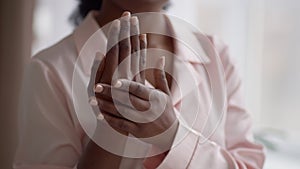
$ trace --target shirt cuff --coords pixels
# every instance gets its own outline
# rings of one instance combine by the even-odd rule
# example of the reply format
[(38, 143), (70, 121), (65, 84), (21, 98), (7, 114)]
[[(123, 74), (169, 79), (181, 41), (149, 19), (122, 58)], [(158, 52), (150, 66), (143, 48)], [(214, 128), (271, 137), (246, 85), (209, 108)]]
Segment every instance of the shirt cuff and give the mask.
[[(197, 139), (198, 135), (195, 130), (194, 130), (189, 127), (188, 126), (185, 121), (180, 115), (179, 111), (175, 108), (174, 107), (175, 113), (177, 117), (179, 123), (176, 123), (179, 125), (174, 125), (167, 130), (169, 130), (175, 126), (176, 126), (176, 131), (175, 135), (172, 140), (172, 145), (168, 148), (164, 154), (160, 154), (159, 156), (155, 156), (150, 158), (147, 158), (144, 162), (144, 166), (147, 168), (160, 168), (165, 169), (172, 168), (187, 168), (184, 166), (187, 166), (192, 156), (194, 150), (198, 141)], [(155, 146), (152, 146), (150, 155), (151, 154), (156, 154), (158, 153), (153, 153), (156, 149), (161, 150), (161, 149)], [(169, 132), (165, 132), (164, 136), (160, 138), (167, 138), (166, 133), (171, 133)], [(180, 166), (179, 164), (175, 162), (180, 162)]]
[(186, 126), (183, 121), (179, 119), (179, 124), (178, 129), (173, 142), (172, 146), (167, 155), (162, 162), (158, 167), (158, 169), (166, 169), (183, 168), (187, 168), (188, 165), (193, 155), (194, 151), (195, 151), (199, 136), (193, 132), (190, 131)]

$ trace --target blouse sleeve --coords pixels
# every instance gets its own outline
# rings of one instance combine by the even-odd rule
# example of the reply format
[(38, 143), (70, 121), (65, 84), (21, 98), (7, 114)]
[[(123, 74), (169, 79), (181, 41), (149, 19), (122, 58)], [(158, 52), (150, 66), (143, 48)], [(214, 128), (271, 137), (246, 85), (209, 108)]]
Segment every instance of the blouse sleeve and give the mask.
[(22, 91), (20, 103), (19, 126), (19, 141), (15, 160), (13, 165), (15, 169), (71, 169), (76, 167), (76, 163), (81, 153), (81, 144), (79, 135), (75, 130), (74, 123), (71, 117), (66, 101), (65, 90), (63, 90), (63, 86), (59, 79), (46, 63), (38, 59), (33, 59), (26, 70), (22, 87)]
[[(255, 143), (251, 131), (251, 119), (249, 114), (245, 108), (241, 82), (238, 72), (235, 65), (229, 57), (228, 48), (221, 42), (214, 38), (210, 38), (218, 51), (223, 65), (226, 77), (227, 93), (227, 98), (228, 102), (227, 113), (225, 121), (225, 140), (226, 144), (225, 147), (217, 144), (217, 143), (210, 140), (204, 143), (200, 143), (197, 135), (191, 132), (185, 138), (181, 143), (169, 151), (168, 155), (164, 159), (158, 168), (165, 169), (185, 168), (196, 169), (208, 169), (206, 168), (215, 169), (262, 169), (263, 167), (265, 157), (263, 147)], [(180, 126), (179, 130), (186, 130), (185, 128)]]

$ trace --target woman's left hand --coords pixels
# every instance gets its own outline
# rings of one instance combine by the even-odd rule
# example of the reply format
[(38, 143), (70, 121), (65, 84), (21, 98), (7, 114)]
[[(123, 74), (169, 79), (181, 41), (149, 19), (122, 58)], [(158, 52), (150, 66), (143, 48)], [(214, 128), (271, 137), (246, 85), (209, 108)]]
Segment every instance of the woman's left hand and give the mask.
[[(113, 127), (130, 133), (138, 138), (146, 138), (158, 135), (170, 129), (166, 135), (163, 136), (170, 138), (164, 138), (161, 140), (167, 141), (169, 145), (172, 144), (174, 138), (177, 130), (178, 123), (170, 95), (170, 92), (165, 73), (163, 70), (164, 64), (164, 58), (160, 58), (159, 69), (154, 70), (156, 82), (156, 90), (140, 83), (125, 79), (120, 79), (112, 86), (105, 84), (99, 84), (103, 86), (101, 93), (96, 93), (97, 98), (107, 98), (105, 99), (98, 99), (98, 103), (101, 108), (105, 120)], [(166, 143), (157, 143), (160, 144), (166, 145)]]

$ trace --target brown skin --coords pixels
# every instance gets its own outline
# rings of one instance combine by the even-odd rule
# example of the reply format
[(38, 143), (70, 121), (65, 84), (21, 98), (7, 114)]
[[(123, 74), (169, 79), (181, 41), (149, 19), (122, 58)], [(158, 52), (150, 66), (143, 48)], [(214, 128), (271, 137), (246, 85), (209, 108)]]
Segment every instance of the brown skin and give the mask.
[[(132, 134), (137, 137), (150, 137), (161, 133), (168, 129), (173, 124), (178, 125), (173, 108), (172, 102), (170, 96), (170, 90), (169, 88), (171, 80), (165, 76), (165, 71), (155, 70), (151, 73), (144, 72), (133, 77), (131, 70), (141, 70), (145, 65), (145, 53), (141, 53), (136, 56), (131, 58), (129, 63), (125, 65), (123, 73), (117, 78), (122, 78), (120, 88), (113, 87), (117, 79), (112, 79), (113, 72), (120, 62), (134, 50), (147, 48), (147, 44), (155, 44), (153, 47), (159, 48), (173, 52), (173, 47), (172, 40), (163, 36), (153, 35), (148, 35), (146, 40), (144, 36), (135, 36), (129, 39), (123, 40), (109, 50), (105, 58), (106, 58), (97, 71), (96, 80), (96, 84), (101, 84), (104, 90), (96, 95), (99, 107), (106, 121), (116, 130), (125, 135)], [(131, 0), (104, 0), (98, 17), (99, 25), (104, 25), (120, 17), (124, 11), (131, 11), (132, 13), (141, 12), (160, 12), (167, 0), (136, 0), (133, 4)], [(123, 157), (121, 157), (106, 151), (91, 140), (88, 144), (79, 161), (77, 167), (79, 169), (118, 168)], [(162, 100), (166, 101), (166, 107), (161, 116), (152, 122), (148, 123), (136, 123), (125, 118), (117, 111), (115, 103), (112, 98), (110, 90), (114, 90), (118, 97), (118, 107), (131, 113), (139, 113), (134, 110), (146, 110), (150, 107), (149, 99), (150, 93), (154, 92), (153, 98), (158, 102)], [(108, 36), (108, 45), (116, 41), (121, 32), (128, 33), (137, 27), (130, 25), (131, 30), (126, 29), (126, 25), (130, 24), (130, 20), (128, 21), (121, 19), (119, 30), (115, 27), (111, 26)], [(132, 107), (123, 99), (122, 95), (127, 94), (124, 89), (127, 85), (130, 89), (129, 94), (130, 100), (134, 107)], [(167, 142), (161, 144), (170, 147), (173, 141), (177, 128), (173, 132), (169, 138), (166, 138)], [(155, 87), (155, 89), (151, 89), (144, 85), (147, 78)], [(164, 65), (164, 60), (162, 59), (157, 61), (160, 66)], [(157, 113), (154, 109), (153, 114)], [(122, 16), (129, 15), (125, 13)], [(120, 31), (121, 28), (126, 31)], [(94, 90), (90, 88), (89, 91)]]

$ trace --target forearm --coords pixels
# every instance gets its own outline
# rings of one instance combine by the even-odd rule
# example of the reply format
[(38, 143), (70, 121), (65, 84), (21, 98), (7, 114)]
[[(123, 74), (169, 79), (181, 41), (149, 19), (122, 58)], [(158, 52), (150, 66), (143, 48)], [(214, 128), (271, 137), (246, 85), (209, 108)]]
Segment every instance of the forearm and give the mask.
[[(98, 144), (100, 140), (108, 138), (112, 138), (110, 136), (111, 133), (105, 129), (105, 127), (98, 124), (93, 136), (92, 137), (89, 141), (86, 147), (81, 156), (77, 165), (77, 169), (94, 169), (105, 168), (118, 169), (121, 163), (122, 159), (122, 154), (114, 153), (113, 152), (106, 149)], [(114, 140), (108, 140), (108, 141), (117, 146), (121, 150), (118, 152), (122, 152), (125, 148), (126, 143), (126, 139), (122, 140), (112, 139)], [(123, 136), (128, 135), (128, 133), (120, 130), (118, 130), (114, 129), (119, 133), (125, 135)]]
[(91, 140), (88, 144), (86, 148), (81, 157), (77, 166), (78, 169), (96, 169), (103, 168), (118, 169), (120, 165), (122, 158), (123, 157), (114, 154), (105, 150), (101, 147)]

